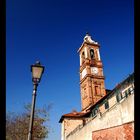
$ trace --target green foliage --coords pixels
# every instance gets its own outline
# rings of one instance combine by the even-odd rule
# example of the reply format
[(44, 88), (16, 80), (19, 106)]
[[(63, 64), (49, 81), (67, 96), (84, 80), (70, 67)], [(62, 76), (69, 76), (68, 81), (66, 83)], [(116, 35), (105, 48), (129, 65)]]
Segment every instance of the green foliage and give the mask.
[[(29, 124), (31, 108), (31, 104), (26, 104), (24, 107), (24, 111), (21, 113), (7, 112), (6, 115), (6, 140), (26, 140), (28, 136)], [(48, 137), (49, 130), (49, 126), (46, 125), (46, 122), (49, 121), (49, 111), (51, 107), (51, 105), (47, 106), (49, 107), (44, 106), (43, 108), (37, 108), (36, 107), (34, 116), (33, 133), (33, 140), (42, 140)]]

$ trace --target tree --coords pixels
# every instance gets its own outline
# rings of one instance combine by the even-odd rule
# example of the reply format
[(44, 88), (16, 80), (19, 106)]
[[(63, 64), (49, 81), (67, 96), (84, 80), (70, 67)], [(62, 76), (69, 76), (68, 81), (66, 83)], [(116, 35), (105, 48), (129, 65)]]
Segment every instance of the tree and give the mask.
[[(29, 124), (31, 108), (31, 104), (28, 104), (24, 105), (24, 111), (21, 113), (7, 112), (6, 115), (6, 140), (26, 140), (28, 136)], [(49, 122), (49, 111), (51, 107), (51, 105), (47, 106), (49, 107), (44, 106), (43, 108), (38, 108), (36, 107), (34, 115), (33, 132), (33, 140), (42, 140), (48, 137), (49, 130), (49, 126), (48, 126), (45, 124), (48, 120)]]

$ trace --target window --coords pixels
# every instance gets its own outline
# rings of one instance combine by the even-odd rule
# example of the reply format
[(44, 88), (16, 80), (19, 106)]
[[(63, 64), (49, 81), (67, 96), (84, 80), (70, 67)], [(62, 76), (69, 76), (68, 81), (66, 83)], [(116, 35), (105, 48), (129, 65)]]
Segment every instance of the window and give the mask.
[(128, 91), (128, 95), (131, 95), (131, 89), (129, 87)]
[(94, 50), (92, 48), (90, 51), (90, 56), (92, 60), (94, 57)]
[(122, 92), (122, 98), (125, 98), (126, 96), (126, 92), (124, 92), (126, 91)]
[(108, 109), (109, 108), (109, 104), (107, 100), (104, 105), (105, 105), (105, 109)]
[(129, 94), (133, 94), (134, 92), (134, 91), (133, 87), (131, 87), (127, 90), (129, 90)]
[(82, 55), (82, 63), (84, 63), (85, 58), (85, 54), (83, 50)]
[(119, 92), (116, 96), (117, 102), (119, 102), (122, 98), (121, 92), (120, 94)]
[(126, 99), (128, 97), (128, 93), (129, 93), (127, 89), (125, 92)]
[(98, 109), (96, 108), (94, 109), (93, 109), (91, 113), (91, 117), (93, 117), (98, 113)]
[(83, 50), (82, 54), (82, 58), (85, 58), (85, 54)]

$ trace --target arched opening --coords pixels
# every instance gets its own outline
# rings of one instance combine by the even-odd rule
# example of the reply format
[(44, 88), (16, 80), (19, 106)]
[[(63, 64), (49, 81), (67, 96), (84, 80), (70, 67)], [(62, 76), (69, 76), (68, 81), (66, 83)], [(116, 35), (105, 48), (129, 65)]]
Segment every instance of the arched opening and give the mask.
[(94, 50), (92, 48), (90, 51), (90, 55), (91, 59), (94, 59)]
[(83, 50), (82, 54), (82, 58), (85, 58), (85, 54)]
[(85, 58), (85, 52), (83, 50), (81, 57), (82, 55), (82, 64), (84, 62)]

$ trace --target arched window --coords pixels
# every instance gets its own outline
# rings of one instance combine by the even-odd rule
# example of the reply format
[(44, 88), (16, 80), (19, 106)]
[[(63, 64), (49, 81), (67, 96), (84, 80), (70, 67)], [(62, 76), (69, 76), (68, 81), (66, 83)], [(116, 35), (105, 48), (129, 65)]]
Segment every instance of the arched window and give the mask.
[(82, 58), (85, 58), (85, 54), (83, 50), (82, 54)]
[(85, 60), (85, 55), (84, 50), (81, 55), (82, 61), (83, 64)]
[(94, 59), (94, 50), (92, 48), (90, 51), (90, 55), (91, 59)]

